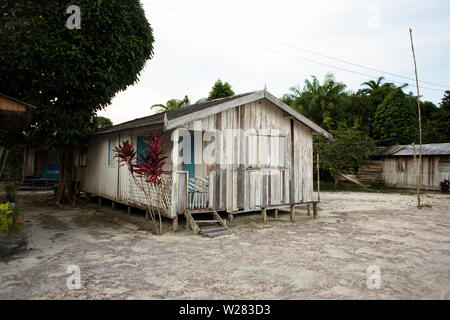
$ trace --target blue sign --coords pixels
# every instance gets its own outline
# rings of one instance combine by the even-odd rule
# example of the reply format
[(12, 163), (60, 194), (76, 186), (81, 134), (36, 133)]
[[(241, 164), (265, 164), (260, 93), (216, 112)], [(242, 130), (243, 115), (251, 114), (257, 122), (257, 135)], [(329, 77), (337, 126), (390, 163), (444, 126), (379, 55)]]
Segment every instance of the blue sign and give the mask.
[(449, 173), (450, 171), (450, 169), (445, 169), (439, 168), (439, 172), (445, 173)]
[(46, 164), (44, 168), (44, 173), (43, 178), (48, 179), (59, 179), (59, 165), (57, 164)]

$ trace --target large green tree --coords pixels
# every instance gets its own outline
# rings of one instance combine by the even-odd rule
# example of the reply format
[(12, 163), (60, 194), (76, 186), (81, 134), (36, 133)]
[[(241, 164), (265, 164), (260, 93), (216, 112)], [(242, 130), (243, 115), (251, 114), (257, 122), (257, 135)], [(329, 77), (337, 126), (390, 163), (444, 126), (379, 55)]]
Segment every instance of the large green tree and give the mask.
[(377, 109), (374, 121), (374, 135), (379, 145), (409, 144), (414, 141), (417, 141), (418, 135), (418, 119), (416, 111), (415, 99), (414, 98), (403, 93), (400, 87), (388, 94), (388, 95)]
[[(109, 104), (116, 93), (135, 83), (147, 60), (152, 57), (154, 40), (151, 27), (145, 16), (142, 6), (138, 0), (76, 0), (43, 0), (39, 1), (17, 0), (2, 0), (0, 7), (0, 87), (2, 92), (6, 94), (37, 106), (35, 117), (34, 134), (39, 135), (48, 147), (53, 146), (58, 148), (60, 156), (60, 180), (57, 201), (71, 198), (71, 167), (74, 147), (95, 129), (95, 113)], [(79, 29), (69, 29), (67, 21), (76, 22), (76, 11), (67, 10), (74, 3), (80, 8), (81, 24)]]
[[(312, 81), (306, 79), (302, 90), (298, 85), (290, 88), (291, 93), (287, 94), (282, 97), (283, 101), (321, 126), (328, 130), (335, 129), (346, 120), (343, 116), (344, 107), (347, 97), (346, 86), (344, 83), (336, 81), (333, 74), (327, 73), (322, 83), (314, 76), (312, 76)], [(353, 126), (353, 122), (347, 125)]]
[(429, 117), (428, 121), (424, 124), (424, 143), (450, 143), (450, 90), (447, 90), (444, 94), (439, 108), (432, 113)]
[(339, 128), (330, 132), (333, 134), (333, 141), (329, 141), (322, 137), (315, 137), (314, 142), (314, 150), (319, 153), (320, 167), (336, 180), (337, 173), (355, 173), (361, 165), (366, 163), (369, 159), (369, 157), (376, 149), (375, 141), (360, 131), (354, 128)]
[(96, 129), (101, 129), (113, 126), (113, 123), (109, 118), (101, 116), (97, 116), (95, 119)]
[(219, 78), (214, 84), (211, 90), (207, 99), (208, 100), (212, 100), (225, 97), (232, 96), (235, 94), (231, 86), (228, 82), (222, 82)]
[[(362, 88), (353, 95), (352, 94), (350, 106), (354, 102), (351, 112), (359, 117), (362, 125), (364, 125), (367, 129), (370, 137), (374, 137), (373, 132), (375, 116), (377, 109), (388, 95), (390, 93), (397, 88), (396, 84), (389, 82), (384, 82), (384, 77), (380, 76), (375, 80), (366, 81), (361, 84)], [(408, 85), (404, 84), (399, 87), (403, 89)]]

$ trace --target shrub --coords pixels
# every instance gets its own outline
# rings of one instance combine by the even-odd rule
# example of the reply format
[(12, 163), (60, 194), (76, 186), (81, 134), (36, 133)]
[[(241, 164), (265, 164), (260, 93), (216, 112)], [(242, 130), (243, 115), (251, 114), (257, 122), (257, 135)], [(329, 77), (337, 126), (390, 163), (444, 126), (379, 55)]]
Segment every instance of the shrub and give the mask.
[(445, 179), (440, 183), (441, 187), (441, 191), (442, 193), (447, 192), (449, 191), (450, 185), (450, 180), (446, 179)]
[(386, 183), (384, 179), (382, 178), (378, 178), (378, 179), (371, 183), (371, 188), (378, 189), (383, 189), (386, 185)]
[(7, 203), (0, 204), (0, 233), (5, 233), (13, 231), (22, 229), (23, 227), (23, 223), (19, 222), (17, 222), (17, 217), (19, 213), (20, 208), (19, 205), (15, 205), (11, 207), (9, 202), (5, 202)]

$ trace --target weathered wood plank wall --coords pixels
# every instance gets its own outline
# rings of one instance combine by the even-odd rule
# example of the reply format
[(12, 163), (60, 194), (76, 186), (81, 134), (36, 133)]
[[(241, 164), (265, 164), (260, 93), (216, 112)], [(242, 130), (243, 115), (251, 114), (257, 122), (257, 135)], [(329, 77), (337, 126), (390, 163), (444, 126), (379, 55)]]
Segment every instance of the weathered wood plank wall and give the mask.
[(312, 201), (312, 186), (313, 182), (312, 169), (312, 134), (310, 129), (297, 121), (294, 121), (294, 163), (291, 163), (290, 151), (291, 147), (290, 139), (291, 135), (290, 120), (286, 113), (270, 102), (265, 99), (244, 105), (189, 123), (184, 127), (189, 130), (199, 130), (209, 132), (219, 130), (222, 134), (222, 139), (210, 141), (203, 141), (203, 150), (214, 143), (216, 162), (204, 164), (201, 152), (195, 152), (199, 163), (195, 165), (196, 175), (203, 177), (209, 177), (214, 171), (213, 192), (213, 206), (217, 209), (233, 212), (239, 210), (249, 210), (257, 208), (263, 205), (289, 203), (289, 170), (294, 169), (294, 202)]

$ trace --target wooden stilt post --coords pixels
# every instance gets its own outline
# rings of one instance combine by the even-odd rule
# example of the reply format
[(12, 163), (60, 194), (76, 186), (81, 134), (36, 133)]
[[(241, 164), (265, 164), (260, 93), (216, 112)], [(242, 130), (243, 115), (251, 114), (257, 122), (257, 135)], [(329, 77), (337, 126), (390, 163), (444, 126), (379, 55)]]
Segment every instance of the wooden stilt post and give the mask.
[(290, 208), (290, 221), (293, 222), (294, 222), (295, 210), (295, 205), (291, 205)]
[(308, 204), (307, 207), (307, 215), (310, 216), (311, 206), (311, 204)]
[(131, 215), (131, 206), (128, 206), (127, 209), (127, 214), (130, 215)]
[(186, 231), (190, 231), (190, 222), (187, 214), (185, 214), (186, 226)]
[(265, 208), (262, 209), (262, 214), (264, 224), (266, 221), (267, 223), (267, 209)]
[(172, 219), (172, 231), (178, 231), (178, 213), (175, 218)]
[(317, 203), (313, 203), (313, 218), (316, 219), (318, 215), (318, 212)]
[(228, 214), (228, 221), (231, 222), (234, 220), (234, 214), (230, 212)]
[(149, 213), (148, 209), (146, 209), (145, 214), (145, 220), (149, 220)]
[(111, 206), (111, 207), (113, 210), (116, 209), (116, 205), (115, 201), (112, 201)]
[(101, 206), (102, 206), (102, 199), (99, 195), (98, 200), (98, 205)]
[(278, 219), (278, 209), (275, 209), (274, 211), (274, 215), (275, 219)]

